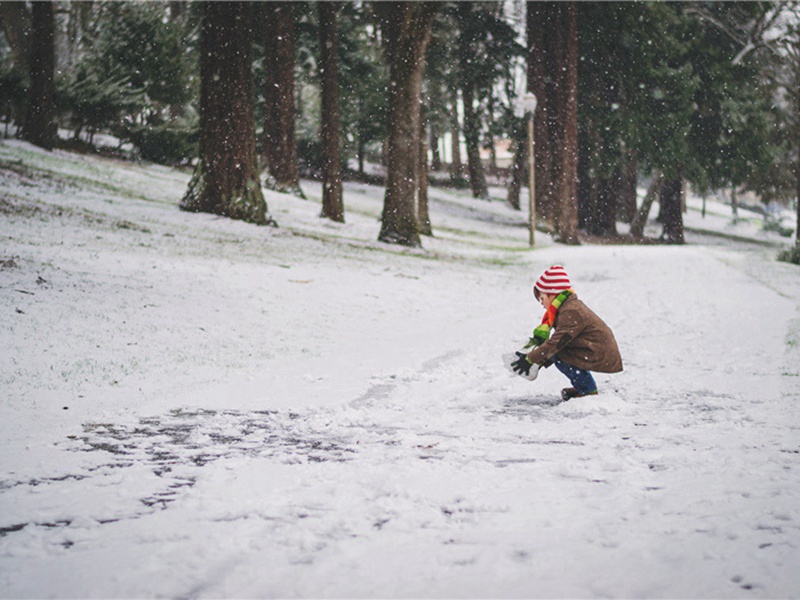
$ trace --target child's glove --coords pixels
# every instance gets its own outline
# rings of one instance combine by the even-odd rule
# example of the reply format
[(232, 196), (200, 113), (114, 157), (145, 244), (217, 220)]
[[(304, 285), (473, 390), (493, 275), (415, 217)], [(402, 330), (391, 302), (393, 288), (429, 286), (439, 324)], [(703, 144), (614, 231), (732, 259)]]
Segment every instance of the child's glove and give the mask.
[(516, 354), (519, 358), (513, 362), (511, 366), (514, 372), (530, 380), (535, 380), (538, 375), (538, 371), (540, 367), (538, 364), (532, 363), (528, 360), (527, 355), (521, 352), (517, 351)]

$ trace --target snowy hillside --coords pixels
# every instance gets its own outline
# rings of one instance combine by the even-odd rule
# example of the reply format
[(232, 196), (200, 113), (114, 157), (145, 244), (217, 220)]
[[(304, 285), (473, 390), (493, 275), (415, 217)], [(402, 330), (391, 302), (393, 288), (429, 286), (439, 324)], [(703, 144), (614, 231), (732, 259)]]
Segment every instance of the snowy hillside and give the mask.
[[(535, 250), (527, 249), (526, 216), (501, 201), (472, 201), (465, 192), (431, 191), (432, 237), (420, 251), (377, 243), (383, 190), (353, 183), (345, 186), (346, 225), (319, 219), (320, 185), (304, 181), (308, 202), (268, 191), (266, 198), (279, 229), (177, 210), (190, 175), (163, 167), (40, 150), (5, 139), (0, 149), (0, 598), (508, 597), (765, 598), (800, 596), (800, 268), (773, 260), (792, 241), (762, 230), (757, 212), (732, 224), (728, 207), (710, 202), (704, 218), (691, 198), (686, 246), (560, 246), (539, 233)], [(538, 273), (553, 263), (565, 264), (578, 295), (611, 326), (621, 347), (625, 371), (598, 377), (600, 396), (556, 402), (567, 381), (553, 368), (531, 383), (504, 371), (499, 356), (524, 344), (542, 314), (530, 291)]]

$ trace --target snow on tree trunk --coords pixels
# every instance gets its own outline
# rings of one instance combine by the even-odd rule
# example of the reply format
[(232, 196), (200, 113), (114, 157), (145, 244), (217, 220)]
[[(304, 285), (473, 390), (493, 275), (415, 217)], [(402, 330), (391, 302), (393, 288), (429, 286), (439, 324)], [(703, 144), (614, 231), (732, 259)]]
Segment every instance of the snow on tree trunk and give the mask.
[(267, 211), (267, 206), (261, 191), (256, 160), (253, 109), (253, 88), (251, 68), (251, 5), (246, 2), (203, 2), (200, 42), (200, 155), (195, 171), (180, 205), (183, 210), (217, 214), (258, 224), (274, 224)]

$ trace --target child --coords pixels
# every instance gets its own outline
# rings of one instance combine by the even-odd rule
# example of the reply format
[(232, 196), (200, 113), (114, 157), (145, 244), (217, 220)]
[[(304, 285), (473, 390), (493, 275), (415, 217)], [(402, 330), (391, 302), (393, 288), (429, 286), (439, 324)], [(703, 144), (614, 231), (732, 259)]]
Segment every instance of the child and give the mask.
[(613, 373), (623, 371), (622, 361), (616, 341), (610, 328), (580, 300), (571, 288), (570, 280), (563, 266), (555, 265), (544, 271), (534, 285), (534, 295), (546, 310), (541, 324), (534, 329), (533, 336), (525, 348), (534, 348), (526, 354), (517, 351), (518, 358), (512, 365), (514, 372), (532, 379), (531, 369), (537, 369), (554, 364), (570, 381), (572, 386), (561, 391), (562, 401), (577, 397), (598, 394), (597, 386), (590, 371)]

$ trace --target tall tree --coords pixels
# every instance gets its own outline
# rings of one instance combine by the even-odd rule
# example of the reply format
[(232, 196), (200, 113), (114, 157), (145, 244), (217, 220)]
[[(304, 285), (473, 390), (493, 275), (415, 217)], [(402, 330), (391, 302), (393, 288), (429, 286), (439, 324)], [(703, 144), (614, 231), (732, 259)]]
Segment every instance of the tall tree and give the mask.
[(575, 2), (566, 2), (561, 5), (561, 12), (557, 32), (558, 69), (557, 73), (559, 122), (563, 133), (559, 155), (559, 171), (556, 222), (557, 239), (564, 243), (579, 244), (578, 233), (577, 181), (578, 145), (577, 79), (578, 52), (577, 27), (577, 8)]
[(319, 16), (320, 71), (321, 83), (321, 130), (323, 161), (323, 191), (321, 216), (339, 222), (344, 222), (343, 189), (340, 144), (339, 102), (338, 97), (337, 20), (338, 2), (322, 2), (318, 4)]
[(558, 113), (555, 75), (558, 67), (556, 59), (554, 34), (559, 8), (557, 4), (552, 2), (534, 2), (529, 0), (526, 5), (527, 61), (527, 91), (534, 93), (537, 98), (537, 109), (534, 115), (534, 129), (536, 161), (536, 184), (535, 197), (538, 221), (552, 231), (555, 227), (556, 199), (559, 163), (556, 159), (559, 142)]
[(388, 176), (383, 208), (381, 229), (378, 239), (385, 242), (417, 247), (421, 245), (419, 232), (418, 211), (419, 148), (420, 122), (420, 102), (425, 64), (425, 52), (430, 39), (433, 19), (438, 6), (435, 2), (382, 2), (376, 4), (384, 39), (384, 52), (390, 69), (389, 101)]
[(800, 255), (800, 23), (795, 23), (785, 43), (787, 54), (787, 84), (785, 90), (790, 103), (791, 124), (790, 129), (793, 133), (791, 137), (790, 150), (787, 154), (791, 162), (793, 154), (794, 170), (794, 194), (796, 210), (795, 248)]
[(535, 117), (535, 128), (537, 167), (537, 209), (554, 230), (559, 241), (573, 244), (579, 242), (577, 228), (577, 43), (577, 9), (574, 2), (539, 3), (528, 1), (527, 10), (528, 90), (537, 96), (538, 106)]
[(420, 233), (427, 236), (433, 236), (433, 231), (430, 219), (429, 206), (429, 177), (427, 129), (428, 123), (428, 112), (426, 103), (423, 100), (421, 107), (419, 145), (418, 190), (418, 218)]
[(53, 148), (56, 140), (56, 128), (54, 104), (55, 44), (55, 28), (53, 4), (50, 0), (40, 0), (32, 2), (31, 11), (32, 32), (29, 57), (30, 79), (27, 110), (22, 133), (23, 138), (34, 144), (49, 150)]
[(256, 157), (253, 109), (253, 81), (251, 69), (252, 17), (252, 5), (247, 2), (234, 1), (230, 2), (205, 2), (201, 3), (202, 19), (200, 41), (200, 155), (192, 178), (180, 205), (183, 210), (213, 213), (261, 225), (272, 223), (260, 186)]
[(458, 2), (457, 21), (460, 32), (458, 40), (458, 59), (459, 86), (462, 94), (464, 121), (464, 132), (467, 156), (467, 168), (472, 194), (474, 198), (489, 199), (488, 188), (480, 152), (481, 121), (476, 107), (478, 79), (483, 73), (477, 66), (486, 58), (480, 48), (481, 36), (485, 35), (484, 20), (475, 17), (484, 8), (483, 4), (468, 2)]
[(683, 178), (678, 175), (665, 180), (662, 186), (660, 194), (661, 215), (662, 219), (663, 231), (661, 239), (667, 243), (680, 244), (684, 244), (684, 227), (682, 214), (683, 210)]
[(255, 5), (262, 10), (265, 23), (266, 69), (264, 139), (269, 172), (273, 179), (277, 190), (305, 197), (300, 186), (295, 130), (295, 22), (293, 2), (265, 2)]

